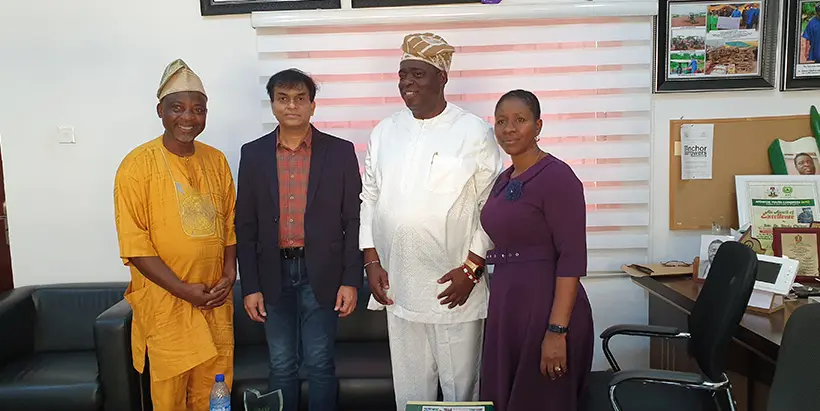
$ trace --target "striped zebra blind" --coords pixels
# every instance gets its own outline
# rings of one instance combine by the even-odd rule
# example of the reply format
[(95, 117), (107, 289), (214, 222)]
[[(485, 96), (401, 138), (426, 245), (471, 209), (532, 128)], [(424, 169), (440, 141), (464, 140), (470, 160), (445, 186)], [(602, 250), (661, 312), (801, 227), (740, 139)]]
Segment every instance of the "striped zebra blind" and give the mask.
[(397, 89), (398, 50), (404, 35), (411, 32), (430, 31), (440, 35), (456, 48), (446, 92), (449, 101), (492, 122), (494, 105), (502, 93), (517, 88), (529, 89), (540, 97), (544, 124), (540, 143), (545, 150), (569, 163), (586, 186), (589, 268), (590, 275), (618, 271), (623, 263), (646, 262), (649, 244), (650, 117), (651, 97), (652, 29), (651, 17), (642, 17), (605, 17), (467, 22), (440, 24), (384, 25), (329, 27), (257, 28), (258, 35), (260, 120), (266, 132), (276, 126), (263, 86), (269, 77), (279, 70), (294, 67), (312, 74), (320, 86), (314, 123), (320, 129), (355, 143), (362, 162), (371, 129), (380, 120), (404, 106)]

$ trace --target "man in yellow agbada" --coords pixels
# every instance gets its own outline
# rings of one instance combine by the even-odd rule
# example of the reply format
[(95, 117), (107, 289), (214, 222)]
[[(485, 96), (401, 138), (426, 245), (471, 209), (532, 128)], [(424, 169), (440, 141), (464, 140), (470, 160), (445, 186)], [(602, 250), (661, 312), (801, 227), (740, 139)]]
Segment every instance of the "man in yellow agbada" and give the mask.
[(224, 154), (212, 147), (194, 140), (204, 130), (207, 111), (207, 98), (201, 80), (182, 60), (175, 60), (166, 69), (159, 86), (157, 111), (165, 130), (163, 135), (136, 148), (125, 157), (116, 174), (114, 191), (115, 211), (121, 258), (130, 267), (131, 281), (125, 296), (133, 310), (132, 339), (133, 364), (138, 372), (144, 372), (146, 352), (150, 362), (151, 394), (154, 411), (208, 410), (210, 390), (218, 374), (223, 374), (228, 387), (232, 385), (234, 355), (232, 286), (236, 278), (236, 261), (234, 221), (235, 190), (232, 175)]

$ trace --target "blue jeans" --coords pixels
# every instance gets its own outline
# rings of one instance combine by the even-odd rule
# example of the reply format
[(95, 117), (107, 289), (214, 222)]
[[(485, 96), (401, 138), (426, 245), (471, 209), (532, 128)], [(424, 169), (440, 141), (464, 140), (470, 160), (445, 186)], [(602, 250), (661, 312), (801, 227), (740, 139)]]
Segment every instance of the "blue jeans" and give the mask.
[(283, 411), (296, 411), (298, 407), (300, 388), (298, 371), (301, 364), (307, 374), (309, 385), (309, 411), (336, 411), (338, 383), (335, 373), (334, 346), (337, 329), (338, 315), (333, 306), (320, 306), (308, 281), (304, 260), (300, 259), (282, 259), (282, 288), (279, 300), (274, 304), (266, 304), (267, 317), (265, 323), (265, 331), (270, 354), (269, 375), (269, 390), (281, 389), (283, 397)]

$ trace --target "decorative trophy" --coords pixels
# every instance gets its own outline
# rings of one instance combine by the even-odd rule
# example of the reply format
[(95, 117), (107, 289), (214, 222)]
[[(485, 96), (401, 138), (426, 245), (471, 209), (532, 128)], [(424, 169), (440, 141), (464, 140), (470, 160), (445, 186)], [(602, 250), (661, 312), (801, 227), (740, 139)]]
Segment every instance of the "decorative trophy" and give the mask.
[(244, 411), (282, 411), (283, 407), (282, 390), (277, 390), (264, 394), (254, 389), (245, 390), (244, 397)]

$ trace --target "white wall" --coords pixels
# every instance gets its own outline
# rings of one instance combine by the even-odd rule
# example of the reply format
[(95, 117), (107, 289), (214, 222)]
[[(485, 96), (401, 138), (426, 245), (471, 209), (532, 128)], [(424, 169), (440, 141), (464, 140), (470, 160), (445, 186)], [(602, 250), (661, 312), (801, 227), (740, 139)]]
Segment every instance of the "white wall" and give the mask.
[[(596, 370), (610, 368), (602, 353), (599, 336), (602, 331), (611, 325), (620, 324), (648, 324), (648, 301), (646, 292), (632, 282), (629, 278), (621, 276), (614, 276), (609, 278), (591, 277), (587, 278), (582, 281), (589, 296), (593, 311), (593, 319), (596, 332), (595, 341), (595, 356), (593, 366)], [(644, 368), (649, 366), (649, 340), (638, 337), (616, 337), (611, 342), (612, 351), (622, 368)]]
[[(233, 167), (238, 165), (238, 146), (261, 133), (258, 117), (255, 34), (248, 16), (202, 19), (197, 1), (142, 0), (138, 1), (106, 1), (88, 0), (54, 1), (4, 0), (0, 17), (0, 122), (15, 285), (61, 282), (127, 280), (128, 273), (117, 260), (118, 251), (113, 216), (112, 191), (113, 177), (120, 160), (130, 149), (161, 134), (163, 128), (156, 114), (156, 90), (165, 66), (176, 58), (183, 58), (202, 78), (210, 98), (208, 123), (201, 140), (226, 151)], [(76, 134), (76, 145), (57, 145), (57, 126), (74, 126)]]
[[(39, 2), (28, 0), (4, 0), (0, 19), (0, 124), (15, 285), (20, 286), (44, 283), (126, 281), (129, 273), (120, 263), (113, 219), (112, 182), (117, 165), (130, 149), (162, 133), (161, 124), (155, 113), (155, 92), (165, 65), (176, 58), (183, 58), (202, 78), (210, 98), (208, 124), (201, 140), (223, 150), (236, 171), (241, 144), (259, 136), (258, 93), (256, 38), (248, 15), (211, 18), (200, 18), (197, 0), (142, 0), (138, 2), (84, 0)], [(646, 295), (625, 277), (584, 279), (593, 307), (597, 332), (614, 323), (646, 323)], [(642, 366), (648, 364), (648, 346), (645, 342), (615, 341), (615, 350), (624, 366)], [(57, 126), (75, 127), (76, 145), (57, 144)], [(595, 368), (606, 367), (599, 346), (596, 350)]]

